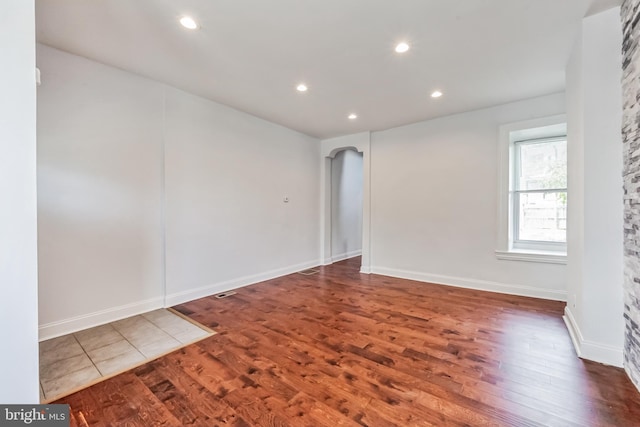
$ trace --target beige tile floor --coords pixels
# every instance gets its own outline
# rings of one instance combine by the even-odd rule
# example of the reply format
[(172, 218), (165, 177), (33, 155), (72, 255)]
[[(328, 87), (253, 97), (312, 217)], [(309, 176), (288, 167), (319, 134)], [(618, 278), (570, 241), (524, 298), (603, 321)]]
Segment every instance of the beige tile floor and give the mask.
[(206, 328), (199, 326), (166, 309), (160, 309), (151, 312), (45, 341), (40, 343), (40, 375), (41, 399), (44, 403), (105, 378), (124, 371), (173, 350), (216, 333)]

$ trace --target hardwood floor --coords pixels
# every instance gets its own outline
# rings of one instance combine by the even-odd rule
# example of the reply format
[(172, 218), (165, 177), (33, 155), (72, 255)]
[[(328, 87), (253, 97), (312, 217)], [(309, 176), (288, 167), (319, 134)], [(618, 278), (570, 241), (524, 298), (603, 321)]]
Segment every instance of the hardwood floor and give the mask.
[(564, 303), (461, 289), (358, 273), (359, 258), (320, 268), (320, 273), (310, 276), (295, 274), (237, 290), (236, 294), (225, 299), (205, 298), (174, 307), (182, 313), (216, 330), (218, 334), (60, 400), (71, 405), (72, 426), (332, 426), (342, 425), (393, 426), (640, 426), (640, 395), (620, 369), (580, 360), (575, 354), (561, 317)]

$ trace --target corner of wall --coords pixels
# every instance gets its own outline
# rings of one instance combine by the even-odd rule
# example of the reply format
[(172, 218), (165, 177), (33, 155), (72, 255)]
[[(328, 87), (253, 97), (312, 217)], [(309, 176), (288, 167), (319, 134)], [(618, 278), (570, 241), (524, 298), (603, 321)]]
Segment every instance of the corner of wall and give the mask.
[(623, 352), (621, 348), (607, 345), (585, 339), (579, 326), (569, 307), (567, 305), (563, 319), (566, 325), (577, 355), (581, 358), (591, 360), (600, 363), (617, 367), (623, 367)]
[(637, 230), (640, 223), (640, 216), (637, 212), (640, 205), (637, 195), (640, 185), (637, 181), (640, 174), (640, 165), (637, 160), (637, 153), (640, 148), (640, 117), (637, 113), (640, 106), (640, 69), (636, 66), (640, 61), (640, 0), (625, 0), (620, 10), (623, 32), (623, 75), (622, 80), (623, 92), (623, 120), (622, 127), (624, 162), (623, 168), (624, 184), (624, 278), (625, 282), (624, 293), (625, 340), (624, 349), (625, 370), (640, 391), (640, 319), (640, 286), (637, 281), (640, 277), (640, 264), (637, 259), (638, 247), (638, 237)]
[(570, 197), (569, 201), (568, 258), (568, 289), (569, 303), (565, 309), (564, 319), (579, 357), (619, 367), (623, 362), (622, 329), (622, 235), (623, 221), (620, 206), (622, 196), (620, 179), (622, 150), (619, 127), (620, 118), (620, 22), (614, 10), (587, 17), (583, 20), (566, 69), (567, 105), (569, 148), (568, 172)]

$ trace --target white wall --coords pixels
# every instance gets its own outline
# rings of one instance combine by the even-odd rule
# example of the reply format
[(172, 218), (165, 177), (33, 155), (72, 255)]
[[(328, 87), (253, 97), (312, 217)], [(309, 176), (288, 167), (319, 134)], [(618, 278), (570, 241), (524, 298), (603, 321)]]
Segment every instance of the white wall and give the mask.
[(582, 357), (622, 367), (622, 351), (624, 335), (623, 304), (623, 214), (621, 119), (622, 115), (621, 72), (622, 58), (621, 54), (622, 36), (619, 7), (583, 19), (582, 31), (575, 45), (567, 67), (568, 151), (569, 184), (568, 229), (569, 247), (568, 254), (569, 280), (568, 284), (569, 296), (566, 317), (578, 352)]
[(562, 300), (566, 298), (566, 265), (496, 259), (495, 255), (497, 236), (498, 141), (499, 125), (564, 113), (564, 94), (555, 94), (372, 133), (371, 140), (372, 237), (371, 256), (373, 273), (453, 285)]
[(584, 139), (584, 105), (582, 73), (582, 27), (580, 29), (566, 67), (567, 134), (568, 138), (567, 154), (568, 160), (567, 170), (570, 195), (567, 202), (567, 255), (568, 259), (567, 266), (567, 306), (565, 310), (568, 316), (573, 318), (576, 323), (582, 323), (583, 315), (583, 304), (577, 304), (577, 300), (582, 300), (582, 289), (584, 258)]
[(337, 153), (331, 164), (331, 202), (332, 211), (331, 215), (332, 233), (332, 258), (334, 262), (361, 254), (362, 242), (363, 158), (362, 153), (352, 150), (344, 150)]
[(318, 265), (319, 177), (319, 141), (282, 127), (168, 87), (166, 103), (166, 235), (167, 299), (169, 305)]
[(3, 2), (0, 19), (0, 89), (0, 177), (0, 280), (2, 291), (0, 302), (0, 340), (3, 349), (0, 353), (0, 401), (4, 404), (34, 404), (39, 402), (37, 327), (38, 323), (37, 280), (36, 159), (36, 98), (35, 75), (35, 17), (34, 2), (27, 0), (9, 0)]
[(37, 61), (43, 79), (38, 92), (38, 178), (40, 306), (41, 339), (54, 336), (162, 306), (163, 300), (162, 227), (161, 219), (162, 197), (162, 153), (163, 85), (126, 72), (38, 44)]
[[(38, 104), (39, 253), (40, 257), (41, 338), (47, 338), (235, 287), (318, 264), (319, 173), (318, 169), (319, 141), (235, 110), (118, 69), (43, 46), (38, 46), (38, 63), (43, 73)], [(291, 202), (282, 203), (287, 195)]]

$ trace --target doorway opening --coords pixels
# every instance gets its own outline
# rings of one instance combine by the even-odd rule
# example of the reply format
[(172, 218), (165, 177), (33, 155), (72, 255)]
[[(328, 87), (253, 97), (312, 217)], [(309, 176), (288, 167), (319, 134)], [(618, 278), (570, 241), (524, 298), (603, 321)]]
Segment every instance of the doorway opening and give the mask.
[[(371, 196), (370, 192), (371, 184), (370, 180), (371, 160), (370, 152), (371, 138), (370, 132), (361, 132), (361, 133), (338, 137), (322, 141), (321, 154), (321, 207), (320, 230), (320, 247), (321, 263), (325, 265), (332, 264), (340, 255), (345, 256), (358, 250), (357, 246), (351, 246), (354, 237), (348, 237), (346, 245), (341, 239), (340, 233), (346, 229), (332, 228), (332, 217), (336, 217), (333, 206), (339, 200), (335, 194), (332, 198), (332, 188), (337, 181), (332, 178), (334, 166), (337, 174), (338, 164), (357, 159), (360, 177), (361, 205), (359, 209), (361, 216), (360, 224), (357, 228), (361, 235), (360, 242), (361, 260), (360, 273), (371, 274), (370, 234), (371, 228)], [(337, 155), (339, 160), (333, 160)], [(342, 161), (340, 156), (346, 156)], [(335, 232), (339, 236), (332, 236)], [(337, 216), (341, 216), (338, 211)], [(334, 251), (334, 242), (336, 246)]]
[(361, 255), (362, 251), (363, 188), (363, 154), (351, 149), (338, 151), (331, 160), (331, 262), (335, 262)]

